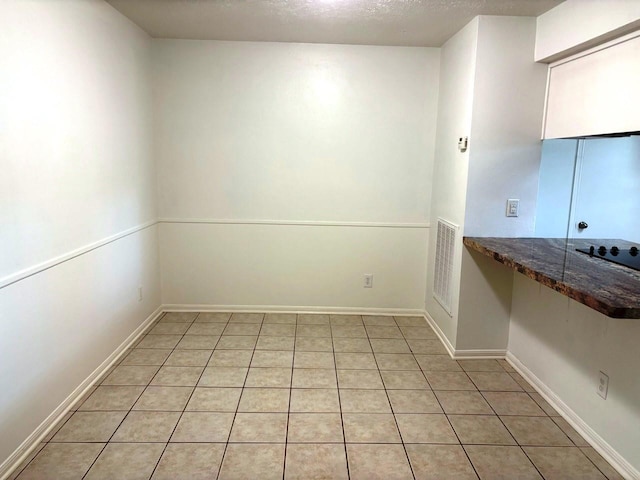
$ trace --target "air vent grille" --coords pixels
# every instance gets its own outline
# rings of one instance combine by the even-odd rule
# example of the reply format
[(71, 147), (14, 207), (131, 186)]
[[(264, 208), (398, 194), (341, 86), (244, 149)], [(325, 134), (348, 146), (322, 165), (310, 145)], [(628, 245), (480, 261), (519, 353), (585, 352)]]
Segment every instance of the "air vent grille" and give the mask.
[(438, 217), (437, 230), (433, 296), (439, 302), (449, 315), (451, 315), (453, 272), (453, 264), (458, 226)]

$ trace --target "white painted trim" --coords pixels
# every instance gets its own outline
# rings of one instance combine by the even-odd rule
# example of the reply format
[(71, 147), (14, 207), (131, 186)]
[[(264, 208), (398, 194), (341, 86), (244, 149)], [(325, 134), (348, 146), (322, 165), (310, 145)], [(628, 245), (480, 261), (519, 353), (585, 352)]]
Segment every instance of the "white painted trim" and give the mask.
[(608, 462), (627, 480), (640, 480), (640, 472), (634, 467), (581, 418), (555, 393), (545, 384), (514, 355), (510, 352), (507, 352), (506, 359), (520, 375), (524, 377), (549, 404), (556, 409), (565, 420)]
[(0, 289), (4, 288), (15, 283), (49, 269), (111, 243), (157, 224), (158, 220), (151, 220), (95, 242), (84, 246), (54, 258), (11, 274), (0, 279)]
[(426, 321), (431, 327), (434, 331), (445, 348), (451, 357), (451, 358), (455, 358), (455, 349), (447, 337), (427, 311), (423, 311), (422, 314)]
[(183, 304), (165, 304), (161, 306), (165, 312), (224, 312), (247, 313), (315, 313), (338, 314), (367, 315), (396, 316), (423, 316), (424, 311), (419, 309), (370, 308), (366, 307), (339, 307), (317, 306), (297, 306), (265, 305), (205, 305)]
[(556, 61), (549, 64), (549, 68), (552, 69), (558, 66), (575, 60), (621, 44), (640, 36), (640, 30), (638, 30), (622, 36), (596, 46), (575, 54)]
[(4, 480), (22, 463), (57, 424), (70, 410), (76, 402), (82, 399), (95, 382), (117, 362), (122, 354), (136, 342), (163, 312), (161, 305), (151, 315), (146, 318), (138, 328), (98, 367), (63, 401), (22, 443), (0, 466), (0, 479)]
[(310, 221), (288, 220), (272, 220), (250, 219), (219, 219), (207, 218), (203, 219), (195, 218), (162, 218), (158, 220), (159, 223), (178, 224), (184, 223), (189, 224), (206, 224), (229, 225), (268, 225), (291, 226), (312, 226), (335, 227), (365, 227), (422, 229), (426, 229), (430, 228), (430, 223), (405, 223), (383, 222), (360, 222), (338, 221)]
[(507, 351), (503, 349), (480, 349), (476, 350), (455, 350), (453, 358), (457, 360), (476, 359), (505, 359)]

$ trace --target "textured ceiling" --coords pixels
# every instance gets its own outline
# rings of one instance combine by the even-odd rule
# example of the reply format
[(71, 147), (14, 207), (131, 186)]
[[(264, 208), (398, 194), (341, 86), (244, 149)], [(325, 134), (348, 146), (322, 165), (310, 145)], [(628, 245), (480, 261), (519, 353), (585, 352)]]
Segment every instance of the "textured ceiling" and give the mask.
[(292, 42), (422, 46), (438, 47), (477, 15), (537, 16), (559, 4), (563, 0), (106, 0), (155, 38), (167, 38)]

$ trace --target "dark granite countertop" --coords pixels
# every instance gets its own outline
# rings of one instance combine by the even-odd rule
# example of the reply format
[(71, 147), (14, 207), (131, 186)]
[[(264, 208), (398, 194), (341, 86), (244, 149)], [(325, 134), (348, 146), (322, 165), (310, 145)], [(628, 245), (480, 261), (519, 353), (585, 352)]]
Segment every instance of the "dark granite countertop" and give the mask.
[(617, 246), (621, 248), (629, 248), (632, 244), (623, 240), (584, 239), (528, 238), (464, 237), (464, 244), (469, 248), (477, 251), (561, 293), (610, 317), (619, 318), (640, 318), (640, 272), (575, 251), (576, 248), (586, 248), (590, 245)]

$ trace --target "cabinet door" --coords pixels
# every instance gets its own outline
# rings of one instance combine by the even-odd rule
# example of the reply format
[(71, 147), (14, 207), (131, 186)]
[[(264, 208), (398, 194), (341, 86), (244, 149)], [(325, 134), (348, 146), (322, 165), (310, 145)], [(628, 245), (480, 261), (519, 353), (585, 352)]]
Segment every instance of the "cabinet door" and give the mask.
[[(640, 136), (615, 138), (596, 138), (581, 140), (582, 145), (578, 149), (571, 217), (569, 227), (569, 238), (580, 238), (622, 239), (640, 243)], [(580, 222), (587, 224), (587, 228), (578, 228)]]
[(543, 138), (562, 138), (611, 133), (640, 131), (640, 32), (636, 32), (621, 42), (558, 64), (551, 65), (549, 72), (549, 82), (547, 96), (547, 105)]

